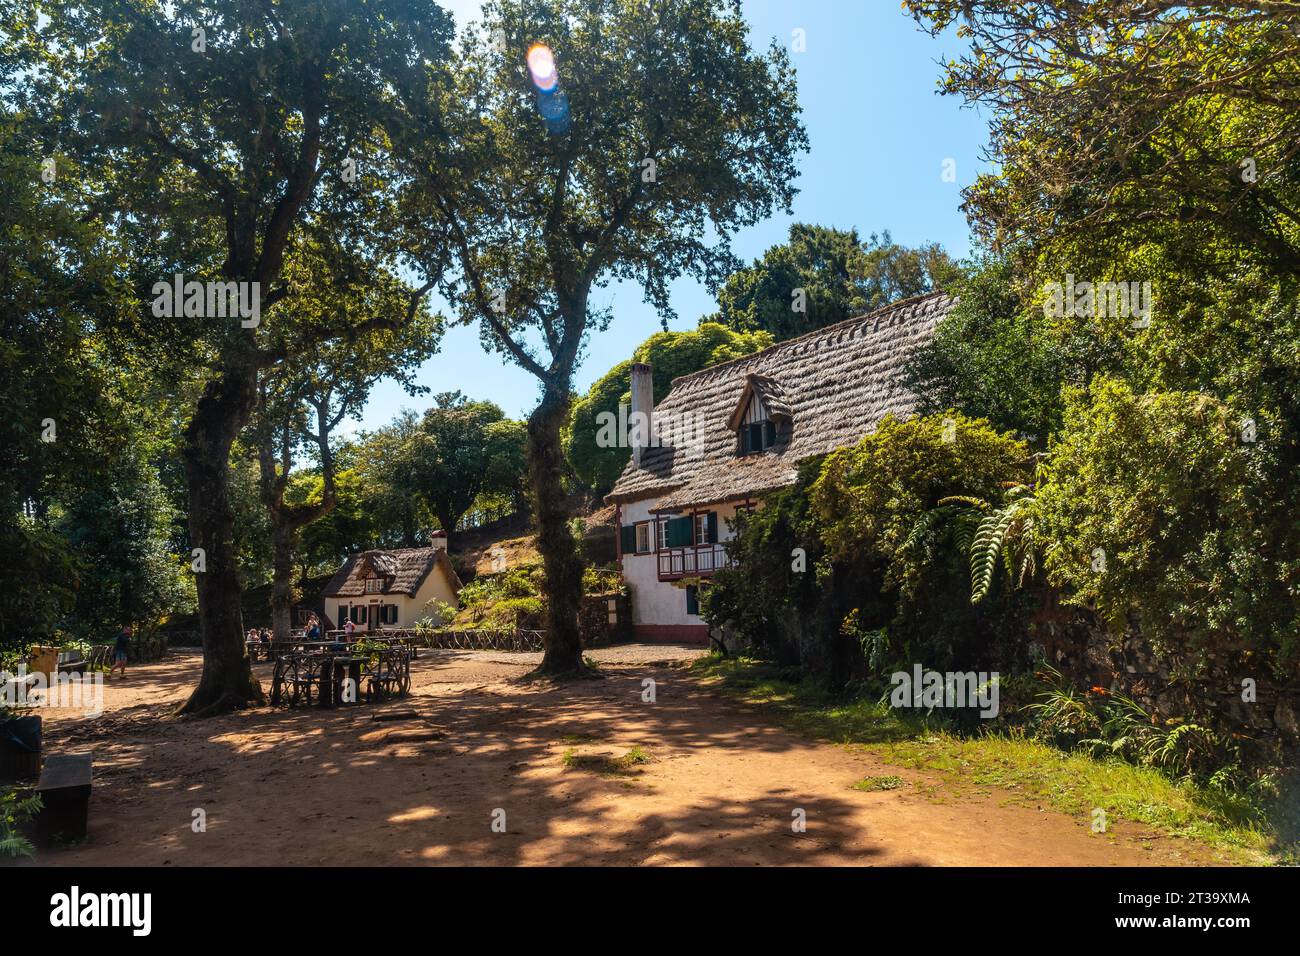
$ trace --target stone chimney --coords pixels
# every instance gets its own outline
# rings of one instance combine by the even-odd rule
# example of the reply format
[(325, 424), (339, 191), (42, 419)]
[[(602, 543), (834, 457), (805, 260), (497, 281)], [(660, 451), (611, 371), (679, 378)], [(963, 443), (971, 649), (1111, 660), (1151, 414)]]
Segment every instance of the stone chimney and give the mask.
[(628, 431), (633, 461), (636, 466), (641, 467), (643, 449), (650, 444), (653, 430), (653, 400), (652, 367), (649, 363), (632, 363), (631, 368), (631, 411)]
[(447, 550), (448, 546), (448, 536), (445, 530), (439, 529), (431, 532), (430, 537), (430, 546), (436, 549)]

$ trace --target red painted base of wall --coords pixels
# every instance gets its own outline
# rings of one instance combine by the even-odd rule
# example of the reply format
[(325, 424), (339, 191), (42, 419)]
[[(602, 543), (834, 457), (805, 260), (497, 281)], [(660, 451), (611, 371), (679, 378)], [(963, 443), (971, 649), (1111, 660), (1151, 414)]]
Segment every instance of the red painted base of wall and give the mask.
[(707, 644), (709, 639), (709, 625), (665, 625), (633, 624), (633, 634), (637, 640), (653, 643), (690, 643)]

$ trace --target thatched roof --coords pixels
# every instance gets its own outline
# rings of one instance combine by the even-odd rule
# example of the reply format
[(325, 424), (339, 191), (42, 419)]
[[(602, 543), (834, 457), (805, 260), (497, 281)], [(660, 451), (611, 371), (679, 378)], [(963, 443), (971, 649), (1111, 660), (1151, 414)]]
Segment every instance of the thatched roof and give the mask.
[[(941, 292), (911, 299), (780, 343), (765, 350), (675, 379), (671, 390), (655, 410), (655, 421), (673, 430), (664, 444), (644, 450), (640, 468), (630, 462), (605, 500), (622, 503), (654, 497), (659, 510), (674, 510), (755, 496), (795, 482), (799, 461), (856, 443), (886, 416), (907, 417), (914, 413), (917, 399), (900, 383), (901, 368), (913, 350), (929, 337), (955, 300)], [(779, 425), (776, 444), (762, 453), (738, 456), (735, 428), (751, 393), (757, 393)]]
[(440, 566), (453, 590), (458, 592), (462, 585), (450, 561), (445, 548), (424, 547), (386, 550), (372, 550), (349, 556), (322, 591), (322, 596), (329, 597), (361, 596), (365, 594), (365, 579), (377, 575), (385, 580), (381, 593), (414, 596), (435, 566)]

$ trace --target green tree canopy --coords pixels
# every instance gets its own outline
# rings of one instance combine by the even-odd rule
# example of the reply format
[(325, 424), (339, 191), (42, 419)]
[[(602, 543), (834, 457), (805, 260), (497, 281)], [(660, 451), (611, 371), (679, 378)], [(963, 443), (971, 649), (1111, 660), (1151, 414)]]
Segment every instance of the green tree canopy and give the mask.
[(740, 331), (767, 331), (779, 341), (857, 316), (899, 300), (949, 286), (961, 275), (961, 270), (936, 243), (910, 248), (893, 243), (888, 232), (861, 240), (856, 230), (841, 230), (823, 226), (793, 224), (787, 242), (770, 248), (754, 263), (731, 274), (718, 292), (719, 311), (701, 321), (717, 322)]
[[(606, 327), (611, 317), (592, 306), (591, 292), (615, 280), (635, 281), (664, 318), (672, 317), (669, 283), (688, 273), (713, 287), (736, 266), (729, 241), (736, 230), (791, 204), (796, 154), (807, 145), (789, 55), (775, 43), (764, 53), (750, 48), (747, 24), (736, 4), (717, 0), (488, 0), (482, 26), (469, 29), (449, 72), (436, 63), (420, 63), (399, 79), (400, 114), (391, 117), (388, 130), (411, 186), (403, 201), (415, 239), (407, 249), (425, 277), (441, 276), (464, 321), (479, 323), (484, 343), (539, 378), (543, 396), (528, 425), (532, 502), (549, 590), (543, 673), (570, 674), (583, 669), (577, 621), (582, 569), (569, 523), (560, 432), (568, 421), (574, 371), (588, 334)], [(449, 248), (456, 268), (444, 272)]]
[(774, 339), (766, 332), (738, 332), (716, 323), (702, 322), (696, 330), (656, 333), (635, 348), (630, 360), (618, 364), (593, 384), (586, 394), (575, 401), (564, 437), (565, 454), (577, 478), (598, 494), (609, 490), (631, 456), (628, 447), (600, 447), (598, 440), (602, 413), (618, 415), (619, 404), (630, 404), (630, 364), (651, 363), (654, 399), (657, 404), (668, 394), (674, 378), (769, 347)]
[[(194, 714), (216, 713), (263, 699), (244, 654), (229, 477), (230, 449), (257, 404), (260, 373), (334, 338), (356, 338), (372, 328), (395, 328), (414, 319), (430, 286), (410, 290), (406, 310), (365, 320), (341, 310), (294, 312), (286, 263), (306, 249), (327, 259), (329, 275), (340, 285), (367, 285), (392, 262), (387, 232), (393, 181), (376, 123), (394, 74), (413, 60), (440, 57), (451, 34), (451, 20), (433, 3), (411, 0), (359, 4), (349, 0), (259, 5), (223, 0), (200, 5), (103, 0), (79, 5), (35, 3), (15, 21), (22, 68), (16, 101), (39, 119), (41, 146), (60, 168), (83, 184), (74, 208), (85, 221), (100, 222), (129, 255), (123, 273), (142, 303), (121, 329), (160, 374), (194, 388), (182, 449), (188, 493), (189, 543), (202, 557), (196, 580), (205, 659), (199, 686), (183, 709)], [(230, 282), (241, 294), (240, 314), (162, 301), (157, 294), (178, 273), (187, 282)]]

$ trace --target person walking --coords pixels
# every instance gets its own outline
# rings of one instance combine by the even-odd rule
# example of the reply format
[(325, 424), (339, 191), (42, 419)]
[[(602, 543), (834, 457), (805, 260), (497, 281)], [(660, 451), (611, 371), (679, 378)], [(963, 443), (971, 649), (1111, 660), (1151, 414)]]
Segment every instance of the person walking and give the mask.
[(125, 669), (128, 658), (128, 650), (133, 631), (132, 624), (126, 623), (116, 637), (113, 655), (113, 662), (107, 676), (111, 678), (113, 671), (120, 668), (121, 677), (125, 679)]

